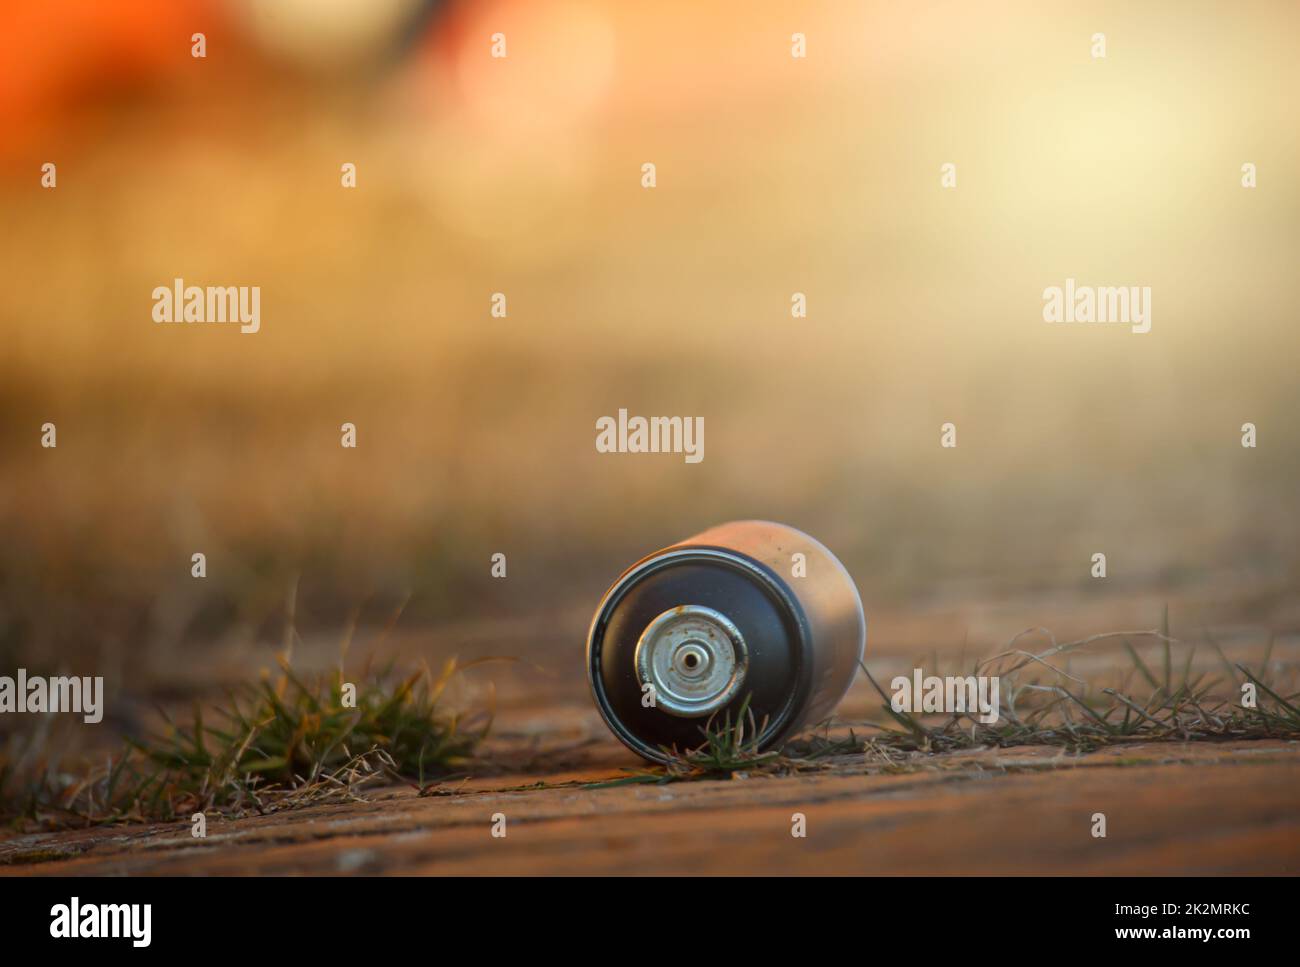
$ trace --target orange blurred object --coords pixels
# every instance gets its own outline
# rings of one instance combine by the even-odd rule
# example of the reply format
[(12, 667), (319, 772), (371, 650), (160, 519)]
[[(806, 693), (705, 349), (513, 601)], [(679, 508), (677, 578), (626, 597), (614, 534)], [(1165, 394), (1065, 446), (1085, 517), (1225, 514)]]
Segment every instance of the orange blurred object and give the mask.
[(112, 96), (173, 69), (191, 58), (191, 36), (196, 32), (207, 32), (223, 20), (215, 0), (132, 0), (123, 4), (96, 0), (44, 0), (40, 3), (9, 5), (0, 18), (0, 152), (9, 157), (37, 143), (49, 126), (57, 126), (73, 107), (87, 99)]

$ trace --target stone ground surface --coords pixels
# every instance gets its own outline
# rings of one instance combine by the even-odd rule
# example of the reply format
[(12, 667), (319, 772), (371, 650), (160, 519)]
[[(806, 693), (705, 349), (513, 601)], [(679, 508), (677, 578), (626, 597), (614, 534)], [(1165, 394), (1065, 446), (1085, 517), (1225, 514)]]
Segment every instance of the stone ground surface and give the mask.
[[(1144, 743), (1074, 757), (1046, 748), (976, 751), (928, 758), (908, 771), (867, 773), (860, 757), (815, 774), (587, 789), (588, 784), (618, 777), (638, 763), (594, 728), (590, 735), (522, 756), (520, 772), (453, 782), (428, 797), (404, 788), (371, 791), (364, 802), (317, 806), (230, 821), (212, 819), (205, 841), (192, 838), (188, 824), (105, 828), (19, 836), (0, 844), (0, 875), (562, 874), (965, 874), (990, 873), (1173, 874), (1300, 874), (1300, 743), (1273, 740), (1227, 743)], [(568, 712), (578, 735), (594, 723), (575, 707)], [(792, 814), (806, 815), (806, 838), (791, 836)], [(506, 815), (506, 837), (491, 836), (492, 816)], [(1106, 814), (1106, 838), (1092, 836), (1093, 816)]]

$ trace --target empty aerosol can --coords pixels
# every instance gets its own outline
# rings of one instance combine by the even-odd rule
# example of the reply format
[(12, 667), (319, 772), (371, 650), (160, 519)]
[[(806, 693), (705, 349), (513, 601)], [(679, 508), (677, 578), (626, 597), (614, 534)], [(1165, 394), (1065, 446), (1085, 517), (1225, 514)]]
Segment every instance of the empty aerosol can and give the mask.
[(690, 749), (703, 743), (702, 729), (713, 715), (719, 723), (730, 709), (734, 718), (747, 697), (756, 725), (767, 721), (758, 739), (761, 748), (777, 747), (802, 729), (828, 717), (852, 682), (865, 648), (865, 621), (860, 598), (850, 574), (824, 545), (793, 527), (764, 521), (740, 521), (720, 525), (649, 555), (627, 569), (603, 597), (592, 622), (588, 643), (588, 675), (595, 700), (610, 729), (630, 748), (650, 760), (665, 761), (665, 748)]

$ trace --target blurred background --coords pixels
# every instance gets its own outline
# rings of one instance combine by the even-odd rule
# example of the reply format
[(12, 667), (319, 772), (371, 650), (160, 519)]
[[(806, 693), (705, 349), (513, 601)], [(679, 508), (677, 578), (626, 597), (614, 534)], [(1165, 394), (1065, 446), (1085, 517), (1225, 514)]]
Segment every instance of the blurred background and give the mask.
[[(989, 653), (1027, 625), (1067, 635), (1155, 625), (1167, 604), (1175, 632), (1300, 641), (1300, 445), (1296, 279), (1300, 230), (1300, 8), (1290, 3), (806, 3), (358, 0), (54, 0), (6, 7), (0, 23), (0, 666), (107, 674), (111, 688), (188, 689), (247, 677), (283, 644), (288, 611), (302, 638), (298, 659), (330, 661), (348, 627), (377, 635), (403, 607), (387, 644), (433, 659), (446, 653), (525, 655), (579, 692), (586, 625), (602, 591), (636, 557), (723, 520), (762, 516), (802, 527), (836, 551), (857, 579), (869, 617), (868, 657), (963, 646)], [(261, 286), (261, 332), (153, 324), (151, 290), (180, 277), (188, 284)], [(1041, 290), (1065, 281), (1152, 287), (1152, 330), (1044, 324)], [(623, 407), (633, 414), (705, 417), (705, 457), (597, 454), (594, 421)], [(340, 448), (341, 423), (357, 425), (358, 448)], [(1258, 425), (1258, 449), (1241, 448), (1242, 423)], [(940, 189), (940, 165), (956, 164), (957, 189)], [(807, 294), (808, 318), (791, 318), (791, 293)], [(939, 447), (942, 423), (957, 425), (957, 449)], [(491, 293), (507, 294), (508, 318), (491, 317)], [(1240, 187), (1244, 162), (1257, 165), (1259, 188)], [(44, 422), (57, 424), (57, 449), (39, 446)], [(207, 579), (189, 576), (194, 552), (207, 554)], [(807, 58), (791, 58), (791, 33), (807, 35)], [(1089, 576), (1096, 551), (1107, 553), (1109, 577)], [(1093, 33), (1106, 33), (1107, 59), (1090, 57)], [(642, 163), (657, 165), (658, 187), (641, 188)], [(489, 576), (495, 552), (507, 554), (507, 579)], [(57, 189), (40, 187), (44, 163), (57, 164)], [(356, 165), (356, 189), (340, 187), (342, 164)], [(507, 57), (491, 58), (492, 34), (505, 34)], [(193, 33), (205, 34), (206, 58), (191, 57)]]

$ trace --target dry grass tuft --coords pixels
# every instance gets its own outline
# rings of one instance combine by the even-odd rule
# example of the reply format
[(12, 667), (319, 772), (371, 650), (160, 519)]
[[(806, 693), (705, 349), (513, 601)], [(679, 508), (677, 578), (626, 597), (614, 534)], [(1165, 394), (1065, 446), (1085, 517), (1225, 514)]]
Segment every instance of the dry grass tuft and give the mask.
[[(1223, 674), (1191, 674), (1196, 650), (1169, 635), (1167, 612), (1159, 629), (1103, 633), (1060, 644), (1045, 628), (1030, 629), (1014, 637), (1005, 650), (975, 663), (966, 674), (998, 676), (1001, 681), (997, 722), (981, 723), (975, 710), (953, 713), (940, 720), (893, 709), (888, 695), (863, 664), (862, 670), (881, 697), (884, 722), (855, 723), (843, 735), (845, 723), (825, 723), (817, 732), (786, 744), (780, 751), (760, 752), (753, 737), (759, 733), (746, 706), (738, 722), (709, 723), (700, 747), (683, 753), (673, 750), (671, 762), (592, 787), (766, 774), (775, 775), (860, 767), (887, 772), (926, 769), (935, 755), (964, 750), (1048, 745), (1076, 755), (1123, 743), (1300, 739), (1300, 695), (1295, 693), (1296, 668), (1274, 669), (1270, 636), (1255, 672), (1243, 664), (1229, 661), (1215, 640), (1206, 638), (1219, 659)], [(1118, 687), (1098, 687), (1071, 673), (1067, 663), (1072, 654), (1114, 643), (1121, 643), (1128, 663)], [(1162, 661), (1155, 670), (1142, 659), (1132, 642), (1144, 639), (1157, 643)], [(1020, 647), (1025, 637), (1044, 635), (1051, 645), (1036, 653)], [(1254, 707), (1242, 706), (1243, 685), (1253, 685), (1257, 699)], [(857, 729), (875, 732), (866, 738)]]

